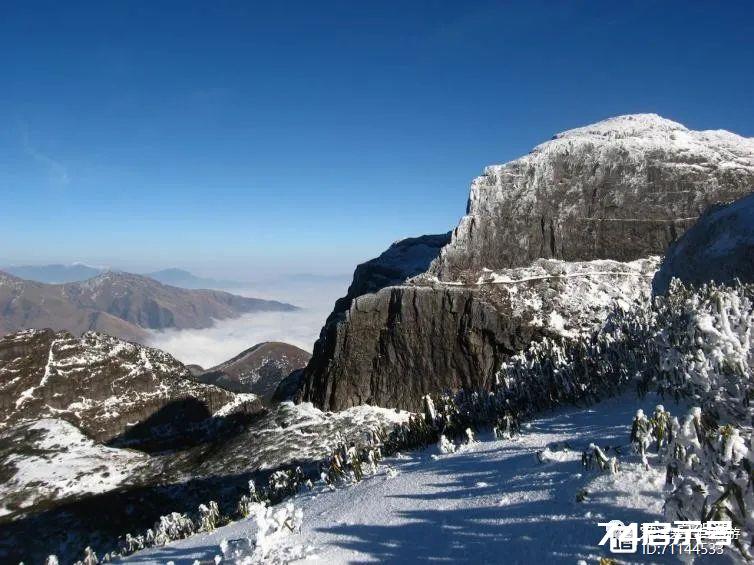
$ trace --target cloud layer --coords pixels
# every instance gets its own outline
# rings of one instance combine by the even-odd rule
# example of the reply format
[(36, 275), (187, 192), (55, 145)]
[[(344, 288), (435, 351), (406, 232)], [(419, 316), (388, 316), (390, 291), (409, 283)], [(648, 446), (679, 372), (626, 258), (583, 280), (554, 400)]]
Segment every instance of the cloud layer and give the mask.
[(300, 306), (301, 310), (293, 312), (273, 312), (249, 314), (233, 319), (219, 321), (211, 328), (200, 330), (169, 330), (152, 332), (149, 345), (166, 351), (185, 364), (199, 364), (206, 369), (229, 359), (255, 344), (266, 341), (280, 341), (290, 343), (310, 352), (324, 322), (331, 311), (336, 298), (346, 293), (347, 280), (328, 280), (297, 282), (278, 281), (236, 293), (254, 297), (282, 300)]

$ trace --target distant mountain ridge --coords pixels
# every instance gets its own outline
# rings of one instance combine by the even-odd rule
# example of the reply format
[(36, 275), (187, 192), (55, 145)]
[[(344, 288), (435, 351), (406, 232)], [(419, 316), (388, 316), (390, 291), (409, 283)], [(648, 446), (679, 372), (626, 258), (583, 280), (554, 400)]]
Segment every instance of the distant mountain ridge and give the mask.
[(82, 281), (96, 276), (108, 270), (104, 268), (91, 266), (80, 263), (67, 264), (31, 265), (11, 266), (0, 268), (4, 272), (23, 279), (52, 284), (59, 284)]
[(190, 290), (163, 284), (148, 277), (126, 273), (108, 271), (86, 281), (61, 284), (48, 284), (25, 280), (0, 271), (0, 330), (2, 334), (29, 328), (51, 328), (55, 330), (66, 330), (78, 336), (88, 331), (98, 331), (133, 341), (145, 341), (149, 329), (209, 328), (215, 320), (237, 317), (245, 313), (268, 311), (294, 311), (296, 307), (286, 303), (239, 296), (216, 290)]
[[(27, 280), (51, 284), (60, 284), (72, 282), (82, 282), (107, 272), (124, 272), (106, 267), (97, 267), (79, 263), (71, 264), (19, 265), (0, 267), (0, 270), (14, 276)], [(142, 275), (168, 285), (191, 289), (221, 289), (246, 288), (250, 286), (251, 282), (217, 279), (210, 277), (200, 277), (186, 270), (177, 268), (168, 268), (142, 274)]]
[(179, 268), (169, 268), (147, 273), (144, 275), (165, 284), (190, 289), (221, 289), (244, 288), (249, 287), (251, 283), (247, 282), (239, 281), (217, 279), (197, 276), (190, 272)]

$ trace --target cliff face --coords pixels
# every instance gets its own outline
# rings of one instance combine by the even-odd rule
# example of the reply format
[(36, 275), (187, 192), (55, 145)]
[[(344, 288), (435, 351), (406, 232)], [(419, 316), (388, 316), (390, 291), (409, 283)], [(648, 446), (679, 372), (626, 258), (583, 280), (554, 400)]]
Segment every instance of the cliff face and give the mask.
[(696, 132), (653, 114), (619, 117), (557, 135), (525, 157), (504, 165), (489, 167), (472, 185), (466, 216), (425, 272), (376, 292), (358, 269), (347, 297), (339, 301), (324, 328), (303, 377), (299, 396), (331, 411), (362, 403), (418, 409), (422, 393), (460, 386), (489, 386), (502, 359), (548, 333), (567, 336), (592, 330), (605, 319), (609, 309), (647, 298), (656, 261), (630, 261), (664, 253), (668, 245), (686, 230), (709, 204), (736, 199), (751, 190), (754, 173), (754, 141), (725, 131)]
[(540, 257), (553, 257), (570, 261), (603, 258), (627, 261), (664, 252), (668, 245), (687, 229), (710, 204), (720, 201), (732, 201), (750, 192), (754, 178), (754, 141), (725, 131), (692, 131), (677, 123), (650, 114), (622, 116), (562, 133), (534, 149), (530, 154), (506, 164), (487, 167), (483, 175), (473, 181), (466, 215), (453, 233), (453, 239), (430, 269), (443, 280), (452, 280), (467, 271), (523, 266)]
[(737, 280), (743, 283), (754, 283), (754, 195), (750, 195), (728, 205), (717, 206), (707, 213), (670, 248), (653, 282), (653, 291), (658, 294), (666, 294), (672, 278), (677, 278), (685, 283), (697, 286), (714, 281), (718, 283), (730, 284)]
[(319, 406), (334, 410), (362, 404), (371, 404), (415, 410), (421, 407), (421, 397), (428, 392), (448, 389), (490, 387), (502, 361), (542, 336), (571, 337), (594, 330), (614, 307), (630, 308), (635, 302), (648, 299), (651, 279), (659, 259), (651, 258), (630, 263), (599, 261), (569, 263), (556, 260), (539, 260), (529, 267), (486, 272), (472, 284), (458, 285), (443, 283), (429, 276), (413, 278), (410, 284), (390, 287), (356, 298), (343, 319), (326, 325), (305, 374), (301, 396)]

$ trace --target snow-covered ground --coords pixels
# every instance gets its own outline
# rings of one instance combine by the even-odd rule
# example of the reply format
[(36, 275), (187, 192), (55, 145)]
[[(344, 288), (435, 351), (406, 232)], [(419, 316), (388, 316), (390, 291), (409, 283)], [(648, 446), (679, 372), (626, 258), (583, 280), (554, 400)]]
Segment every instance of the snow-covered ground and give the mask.
[[(147, 464), (148, 456), (132, 450), (111, 448), (95, 442), (87, 437), (74, 425), (60, 419), (43, 419), (21, 425), (5, 434), (0, 434), (0, 459), (5, 477), (0, 484), (0, 517), (50, 500), (76, 497), (110, 491), (120, 486), (124, 486)], [(10, 450), (7, 445), (19, 445), (17, 453)]]
[[(642, 401), (629, 394), (586, 409), (570, 408), (551, 413), (526, 424), (519, 437), (495, 442), (489, 434), (451, 454), (441, 454), (434, 448), (389, 459), (376, 474), (355, 485), (330, 492), (320, 484), (313, 491), (296, 497), (293, 502), (304, 511), (302, 532), (281, 537), (267, 560), (302, 555), (302, 560), (322, 563), (431, 561), (489, 563), (575, 563), (608, 554), (597, 545), (605, 531), (598, 523), (617, 519), (627, 522), (663, 521), (664, 471), (658, 466), (646, 473), (628, 447), (630, 422), (638, 406), (650, 413), (658, 399), (650, 397)], [(125, 561), (139, 564), (208, 562), (216, 556), (250, 535), (256, 527), (250, 519), (162, 547), (136, 553)], [(581, 469), (581, 453), (592, 441), (601, 446), (624, 446), (619, 475), (607, 475)], [(653, 558), (636, 554), (632, 560), (620, 555), (622, 562), (674, 562), (675, 557)], [(685, 407), (664, 404), (675, 414), (685, 413)], [(578, 492), (587, 490), (584, 502), (576, 502)]]

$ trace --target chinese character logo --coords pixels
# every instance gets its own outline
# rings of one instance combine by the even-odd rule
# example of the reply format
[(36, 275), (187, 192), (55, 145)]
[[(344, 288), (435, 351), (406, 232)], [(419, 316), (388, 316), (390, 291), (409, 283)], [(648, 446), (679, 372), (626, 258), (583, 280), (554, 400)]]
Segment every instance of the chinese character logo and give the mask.
[(638, 549), (639, 536), (638, 535), (638, 523), (632, 523), (626, 524), (616, 519), (606, 523), (599, 523), (599, 526), (606, 528), (606, 533), (600, 541), (598, 545), (604, 545), (609, 542), (609, 550), (613, 553), (636, 553)]

